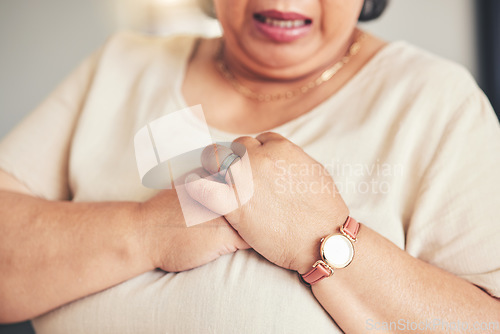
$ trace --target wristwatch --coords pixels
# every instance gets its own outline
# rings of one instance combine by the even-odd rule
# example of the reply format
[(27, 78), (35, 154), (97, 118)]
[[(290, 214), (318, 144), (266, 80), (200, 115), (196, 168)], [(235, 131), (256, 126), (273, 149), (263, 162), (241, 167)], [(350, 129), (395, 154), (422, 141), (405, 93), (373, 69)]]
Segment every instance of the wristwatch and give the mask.
[(321, 260), (315, 262), (312, 270), (300, 277), (306, 283), (312, 285), (327, 277), (333, 276), (334, 269), (339, 269), (347, 267), (351, 263), (354, 256), (354, 248), (353, 244), (356, 240), (360, 225), (353, 217), (347, 217), (347, 219), (340, 229), (340, 233), (332, 234), (322, 239), (320, 249)]

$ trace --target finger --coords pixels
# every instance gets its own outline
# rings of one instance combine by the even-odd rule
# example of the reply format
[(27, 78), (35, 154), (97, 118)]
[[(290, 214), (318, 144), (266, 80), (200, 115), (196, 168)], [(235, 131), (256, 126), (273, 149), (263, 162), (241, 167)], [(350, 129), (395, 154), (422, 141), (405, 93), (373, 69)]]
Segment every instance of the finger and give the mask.
[(226, 175), (226, 181), (228, 185), (232, 185), (234, 188), (238, 197), (239, 205), (242, 206), (250, 200), (253, 195), (254, 191), (254, 187), (253, 178), (251, 167), (248, 154), (245, 154), (239, 159), (234, 163), (230, 167)]
[(223, 245), (219, 251), (219, 255), (234, 253), (238, 250), (242, 250), (251, 248), (251, 246), (246, 243), (237, 232), (233, 230), (234, 231), (227, 232), (231, 234), (224, 233), (219, 236), (219, 241), (220, 245)]
[[(231, 151), (236, 154), (240, 157), (243, 157), (247, 152), (247, 148), (244, 144), (237, 142), (233, 141), (230, 146)], [(256, 147), (257, 147), (261, 145), (260, 142), (257, 142), (255, 146)], [(251, 147), (254, 144), (250, 144)]]
[(252, 247), (238, 234), (238, 233), (235, 229), (231, 227), (231, 234), (232, 232), (231, 239), (233, 240), (233, 244), (236, 248), (237, 249), (248, 249)]
[(277, 133), (271, 132), (264, 132), (257, 136), (256, 139), (257, 140), (263, 144), (264, 144), (271, 141), (288, 140), (286, 138), (281, 135)]
[(201, 178), (195, 174), (191, 174), (186, 177), (185, 183), (185, 187), (189, 196), (210, 210), (221, 215), (225, 215), (239, 208), (232, 187), (226, 184), (203, 178)]
[[(203, 168), (216, 178), (218, 177), (225, 180), (227, 184), (233, 185), (233, 183), (228, 172), (229, 168), (238, 161), (239, 161), (246, 151), (246, 147), (241, 144), (237, 143), (232, 143), (231, 148), (221, 145), (215, 144), (207, 146), (203, 151), (201, 155), (201, 161)], [(233, 152), (232, 148), (236, 149)]]
[(241, 250), (248, 249), (252, 248), (251, 247), (245, 240), (238, 235), (238, 240), (236, 242), (236, 247)]
[(251, 149), (256, 147), (261, 146), (261, 142), (259, 141), (255, 138), (248, 136), (241, 136), (243, 137), (236, 138), (233, 142), (233, 143), (237, 143), (242, 145), (246, 147), (247, 149)]
[(211, 174), (216, 174), (220, 171), (221, 165), (228, 156), (234, 152), (231, 149), (222, 145), (214, 144), (206, 147), (202, 152), (201, 157), (201, 161), (203, 168)]

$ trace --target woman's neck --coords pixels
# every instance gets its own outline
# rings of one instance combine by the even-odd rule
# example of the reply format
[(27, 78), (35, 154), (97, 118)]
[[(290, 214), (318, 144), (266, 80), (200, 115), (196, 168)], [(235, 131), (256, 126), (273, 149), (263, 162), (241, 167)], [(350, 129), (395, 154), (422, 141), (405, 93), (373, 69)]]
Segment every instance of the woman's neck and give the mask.
[[(372, 35), (367, 35), (358, 54), (330, 80), (303, 95), (290, 99), (267, 102), (261, 102), (247, 98), (237, 91), (234, 87), (217, 69), (215, 61), (220, 50), (220, 40), (203, 40), (189, 62), (182, 90), (185, 99), (188, 105), (202, 104), (206, 119), (209, 125), (224, 131), (235, 133), (256, 133), (274, 128), (302, 115), (313, 109), (329, 98), (352, 78), (386, 43)], [(319, 67), (314, 71), (303, 77), (283, 80), (277, 80), (265, 77), (243, 68), (243, 72), (231, 67), (231, 71), (235, 71), (234, 76), (243, 84), (256, 91), (270, 93), (277, 92), (298, 87), (303, 83), (317, 77), (330, 63)], [(346, 43), (346, 50), (350, 44)]]
[(334, 56), (312, 67), (304, 68), (301, 62), (288, 67), (268, 66), (250, 66), (236, 56), (231, 49), (227, 48), (224, 42), (224, 38), (219, 39), (218, 51), (214, 55), (213, 59), (215, 63), (219, 62), (223, 63), (234, 79), (244, 86), (253, 91), (259, 92), (272, 93), (299, 87), (314, 81), (327, 69), (339, 63), (348, 53), (351, 46), (363, 33), (356, 28), (349, 37), (338, 50)]

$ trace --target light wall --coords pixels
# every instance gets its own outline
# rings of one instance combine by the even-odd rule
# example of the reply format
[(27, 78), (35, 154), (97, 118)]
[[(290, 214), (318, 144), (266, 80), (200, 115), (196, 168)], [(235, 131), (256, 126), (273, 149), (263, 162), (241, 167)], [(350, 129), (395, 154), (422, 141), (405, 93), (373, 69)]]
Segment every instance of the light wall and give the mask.
[(478, 78), (477, 51), (476, 38), (477, 34), (476, 23), (475, 0), (390, 0), (388, 9), (381, 19), (362, 25), (368, 30), (391, 41), (403, 39), (439, 55), (463, 64)]
[[(199, 30), (210, 35), (217, 32), (217, 24), (206, 19), (200, 19), (200, 12), (193, 8), (194, 0), (174, 0), (178, 3), (186, 2), (183, 8), (164, 8), (156, 12), (138, 5), (146, 0), (0, 0), (0, 138), (4, 135), (51, 92), (55, 86), (85, 57), (105, 41), (106, 37), (116, 29), (129, 27), (162, 33)], [(389, 40), (405, 39), (433, 52), (462, 63), (477, 75), (476, 54), (474, 0), (392, 0), (389, 9), (378, 22), (365, 24), (365, 28)], [(190, 10), (195, 11), (195, 24), (190, 21)], [(165, 4), (172, 0), (150, 0)]]
[(97, 48), (114, 29), (113, 23), (109, 19), (109, 12), (102, 4), (102, 0), (0, 0), (0, 139), (4, 135), (28, 113), (36, 107), (56, 86), (64, 77), (72, 71), (84, 57)]

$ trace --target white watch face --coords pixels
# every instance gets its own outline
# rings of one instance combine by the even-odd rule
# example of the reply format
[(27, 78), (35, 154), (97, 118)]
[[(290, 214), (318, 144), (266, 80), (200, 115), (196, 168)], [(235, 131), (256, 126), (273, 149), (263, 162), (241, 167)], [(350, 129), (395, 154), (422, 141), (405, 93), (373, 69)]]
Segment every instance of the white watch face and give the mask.
[(353, 246), (351, 242), (348, 238), (341, 234), (335, 234), (328, 237), (323, 241), (321, 250), (323, 258), (331, 267), (336, 268), (343, 268), (347, 266), (352, 260), (354, 255), (354, 250)]

